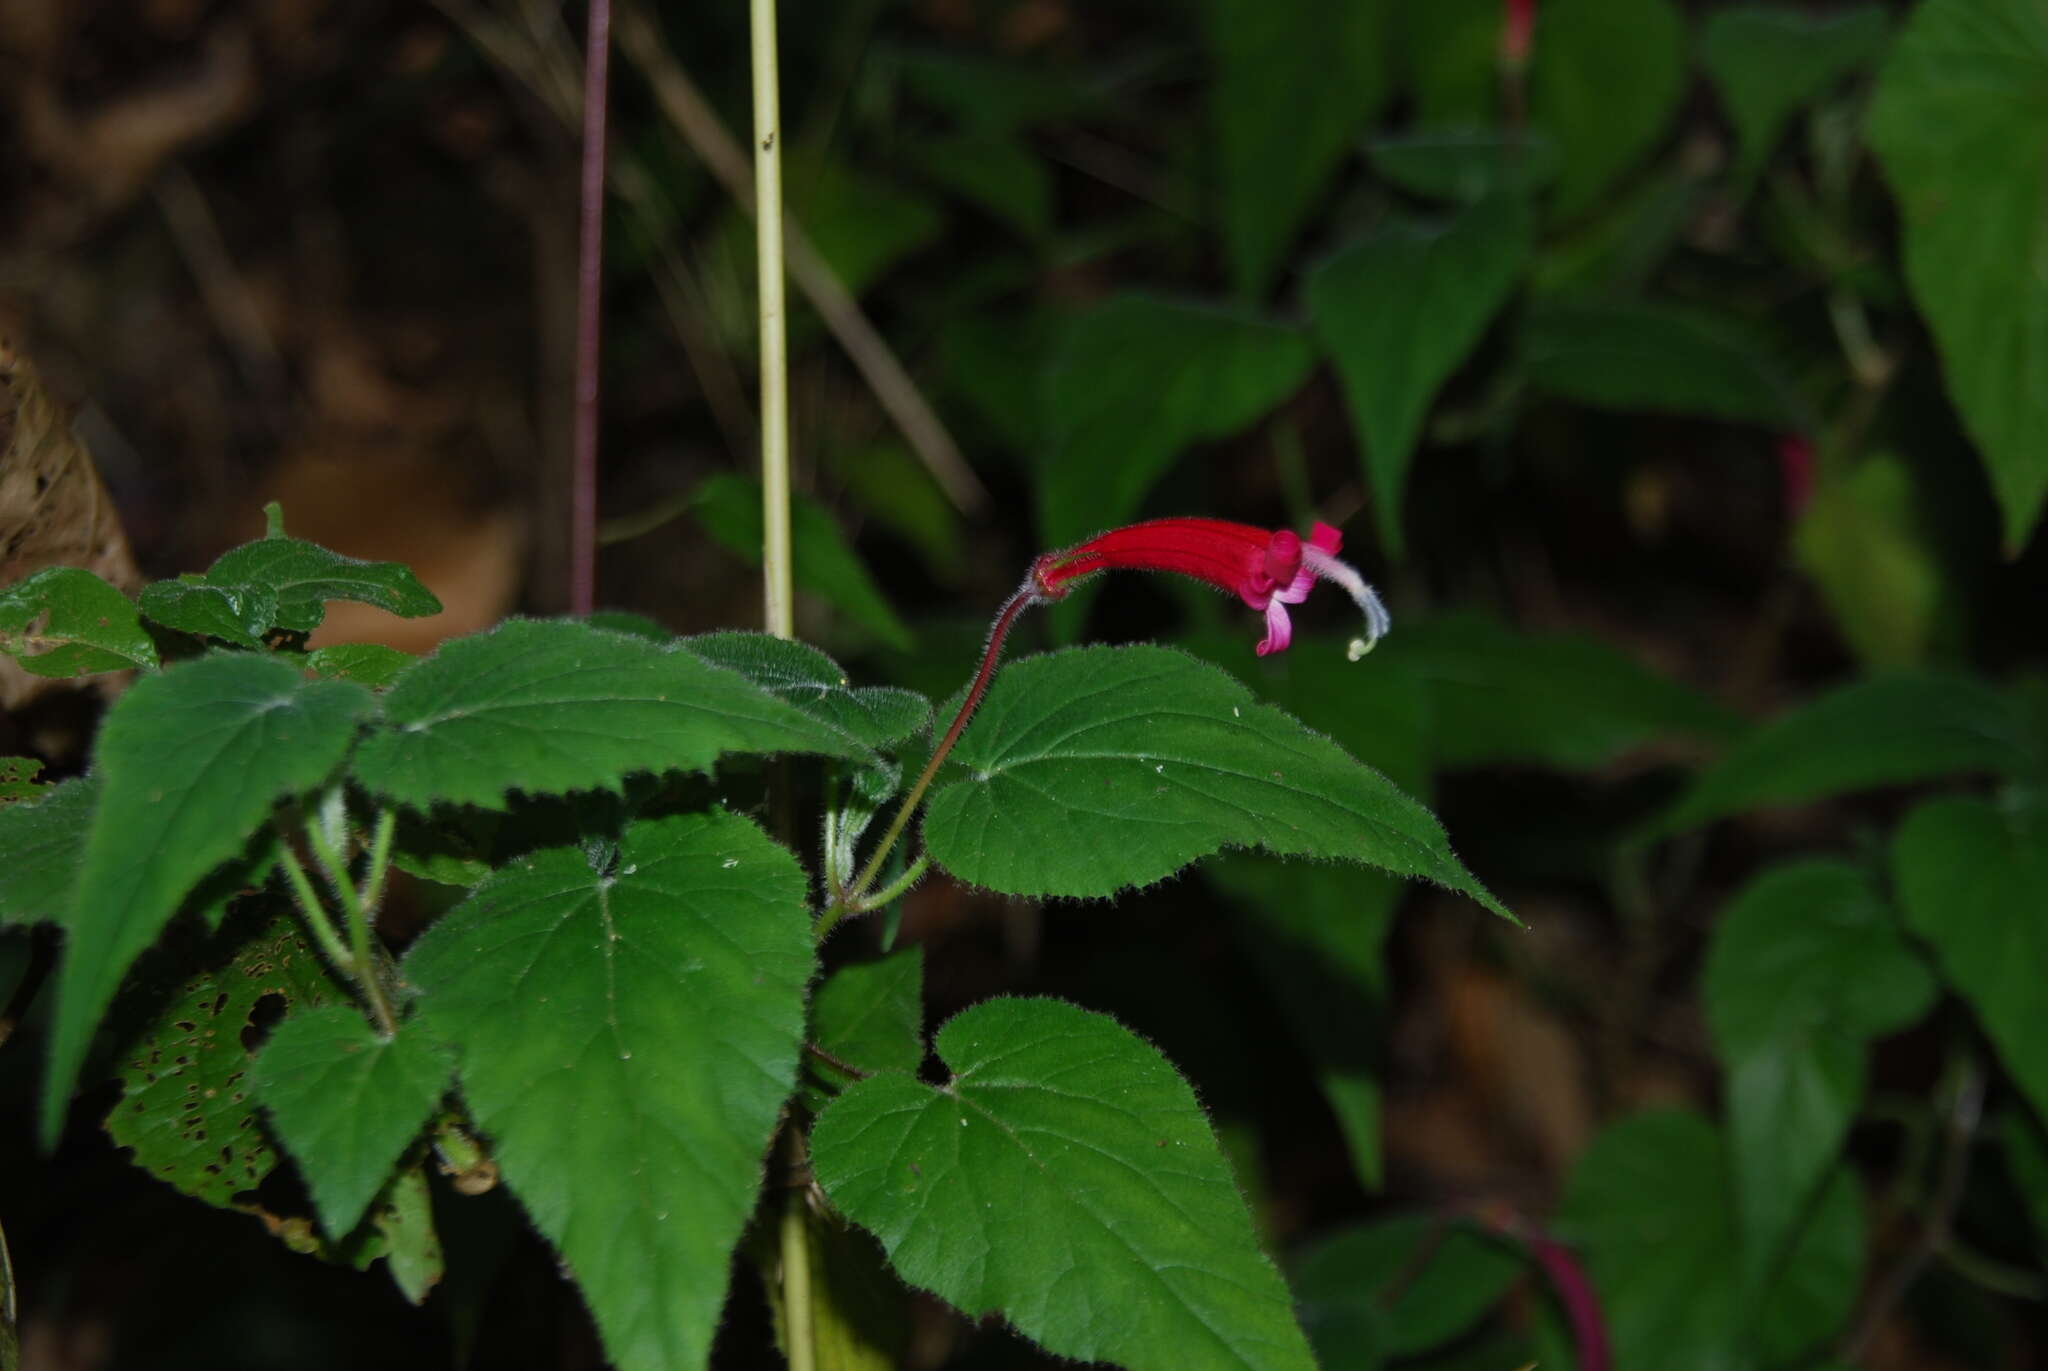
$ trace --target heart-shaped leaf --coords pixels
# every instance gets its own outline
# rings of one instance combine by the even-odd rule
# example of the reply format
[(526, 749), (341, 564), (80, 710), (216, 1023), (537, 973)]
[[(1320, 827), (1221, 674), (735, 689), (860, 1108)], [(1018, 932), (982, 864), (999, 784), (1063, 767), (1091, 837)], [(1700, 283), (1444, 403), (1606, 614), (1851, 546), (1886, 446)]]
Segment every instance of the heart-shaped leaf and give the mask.
[(594, 1315), (610, 1360), (624, 1371), (691, 1371), (704, 1366), (723, 1302), (731, 1256), (761, 1184), (764, 1152), (795, 1075), (813, 954), (804, 875), (790, 855), (742, 818), (718, 811), (636, 823), (608, 853), (569, 847), (534, 852), (503, 869), (421, 938), (403, 964), (421, 1026), (456, 1048), (461, 1091), (515, 1195), (567, 1264)]
[(933, 857), (959, 878), (1006, 893), (1102, 896), (1156, 881), (1223, 847), (1259, 847), (1280, 855), (1350, 860), (1436, 881), (1512, 918), (1457, 860), (1434, 817), (1377, 773), (1280, 711), (1256, 701), (1244, 686), (1215, 667), (1168, 648), (1137, 646), (1075, 649), (1021, 660), (1004, 668), (952, 755), (952, 766), (930, 800), (922, 828)]
[(827, 1108), (812, 1134), (813, 1174), (837, 1207), (880, 1239), (899, 1275), (974, 1316), (997, 1312), (1055, 1355), (1148, 1371), (1307, 1371), (1315, 1366), (1284, 1283), (1258, 1246), (1245, 1205), (1193, 1092), (1158, 1051), (1104, 1015), (1044, 999), (995, 999), (973, 1006), (942, 1027), (935, 1046), (955, 1076), (941, 1089), (893, 1071), (856, 1083)]

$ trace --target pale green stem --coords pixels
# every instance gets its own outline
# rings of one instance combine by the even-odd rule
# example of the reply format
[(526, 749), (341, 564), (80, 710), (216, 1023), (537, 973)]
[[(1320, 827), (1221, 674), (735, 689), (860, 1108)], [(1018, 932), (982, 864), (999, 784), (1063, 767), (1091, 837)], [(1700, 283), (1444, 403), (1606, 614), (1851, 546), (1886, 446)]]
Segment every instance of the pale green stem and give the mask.
[(280, 861), (304, 916), (307, 926), (326, 957), (343, 974), (353, 975), (355, 970), (351, 953), (333, 927), (313, 883), (291, 847), (288, 835), (282, 840), (279, 851)]
[(775, 0), (750, 0), (751, 39), (754, 109), (757, 251), (760, 347), (760, 405), (764, 543), (765, 622), (768, 633), (784, 638), (793, 637), (793, 588), (790, 522), (790, 442), (787, 385), (787, 353), (779, 96)]
[[(765, 629), (781, 639), (794, 637), (790, 502), (790, 443), (787, 385), (786, 307), (784, 294), (783, 213), (775, 0), (749, 0), (754, 110), (754, 136), (760, 353), (760, 407)], [(787, 1357), (791, 1371), (816, 1371), (816, 1351), (804, 1199), (801, 1191), (792, 1193), (782, 1219), (781, 1245)]]
[(380, 909), (389, 868), (391, 850), (395, 831), (396, 809), (387, 808), (380, 811), (374, 828), (370, 850), (370, 861), (361, 896), (361, 904), (367, 921), (374, 923)]
[(858, 895), (843, 891), (827, 908), (816, 925), (815, 936), (820, 943), (838, 921), (845, 916), (865, 914), (885, 907), (908, 892), (930, 870), (929, 854), (921, 853), (895, 879), (881, 889), (870, 894)]
[[(389, 1038), (397, 1032), (397, 1018), (382, 983), (376, 959), (372, 953), (369, 924), (364, 900), (347, 871), (345, 857), (332, 846), (318, 817), (309, 818), (304, 827), (309, 845), (327, 873), (343, 908), (350, 936), (350, 965), (379, 1031)], [(390, 839), (388, 831), (382, 834), (387, 861)], [(382, 870), (372, 873), (381, 887)]]
[(804, 1190), (800, 1187), (790, 1191), (781, 1220), (780, 1247), (786, 1347), (790, 1371), (816, 1371), (814, 1312), (812, 1298), (807, 1207)]

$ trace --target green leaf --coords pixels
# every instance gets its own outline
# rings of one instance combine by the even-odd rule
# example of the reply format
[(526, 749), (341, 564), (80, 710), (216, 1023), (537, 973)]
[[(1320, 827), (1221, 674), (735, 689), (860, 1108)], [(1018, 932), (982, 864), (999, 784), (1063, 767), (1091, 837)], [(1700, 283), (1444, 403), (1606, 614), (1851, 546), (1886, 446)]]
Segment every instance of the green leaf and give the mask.
[(2039, 440), (2048, 429), (2048, 387), (2041, 386), (2041, 358), (2048, 353), (2048, 84), (2048, 12), (2032, 0), (1929, 0), (1915, 9), (1884, 68), (1870, 114), (1868, 136), (1901, 207), (1907, 281), (1936, 338), (1950, 395), (1986, 464), (2004, 516), (2005, 548), (2016, 556), (2048, 499), (2048, 449)]
[(1529, 282), (1532, 293), (1569, 298), (1639, 295), (1687, 231), (1698, 222), (1702, 207), (1716, 194), (1703, 170), (1684, 162), (1665, 165), (1608, 198), (1571, 231), (1544, 244), (1531, 268)]
[(1875, 666), (1911, 666), (1927, 660), (1940, 624), (1944, 588), (1942, 570), (1923, 524), (1926, 493), (1918, 487), (1907, 464), (1894, 453), (1875, 453), (1858, 462), (1850, 471), (1824, 474), (1800, 519), (1794, 539), (1799, 561), (1821, 590), (1845, 639), (1864, 663)]
[(399, 674), (417, 661), (411, 654), (380, 644), (363, 643), (359, 644), (340, 644), (311, 651), (306, 658), (306, 667), (323, 678), (354, 681), (373, 689), (381, 689), (391, 684)]
[(1391, 218), (1320, 266), (1310, 276), (1305, 291), (1318, 334), (1336, 362), (1374, 496), (1377, 527), (1390, 558), (1402, 556), (1401, 515), (1408, 470), (1425, 416), (1440, 389), (1474, 348), (1513, 290), (1531, 248), (1529, 214), (1523, 201), (1503, 198), (1477, 205), (1441, 224)]
[(1504, 10), (1498, 0), (1435, 0), (1427, 5), (1402, 5), (1399, 15), (1405, 49), (1402, 75), (1412, 84), (1415, 126), (1425, 129), (1483, 127), (1496, 123), (1501, 81), (1500, 50)]
[(0, 805), (0, 927), (23, 924), (63, 922), (66, 918), (100, 788), (97, 778), (81, 777), (50, 787), (37, 801)]
[[(894, 649), (909, 650), (914, 640), (826, 509), (807, 497), (795, 496), (791, 505), (792, 577), (798, 588), (820, 597)], [(692, 513), (719, 544), (754, 567), (761, 564), (763, 531), (760, 484), (749, 478), (727, 474), (708, 478), (698, 487)]]
[(1044, 400), (1052, 442), (1039, 486), (1042, 536), (1048, 545), (1061, 546), (1127, 520), (1172, 461), (1192, 443), (1224, 438), (1252, 424), (1299, 388), (1315, 364), (1315, 352), (1302, 332), (1251, 315), (1124, 294), (1096, 308), (1072, 326), (1046, 372)]
[(1701, 996), (1719, 1053), (1729, 1069), (1728, 1109), (1737, 1205), (1751, 1278), (1760, 1282), (1839, 1152), (1864, 1091), (1867, 1041), (1903, 1028), (1928, 1012), (1937, 991), (1931, 973), (1907, 945), (1883, 896), (1870, 874), (1843, 861), (1813, 860), (1776, 867), (1738, 894), (1717, 923), (1703, 974)]
[(1701, 60), (1725, 104), (1740, 143), (1739, 175), (1751, 176), (1768, 158), (1795, 112), (1822, 96), (1848, 76), (1873, 64), (1882, 53), (1889, 34), (1884, 9), (1873, 5), (1812, 15), (1780, 6), (1755, 4), (1722, 8), (1708, 15), (1701, 33)]
[(847, 675), (829, 656), (807, 644), (755, 632), (727, 631), (685, 638), (684, 646), (706, 661), (738, 673), (765, 691), (869, 746), (879, 747), (900, 742), (928, 726), (931, 718), (931, 703), (915, 692), (892, 687), (851, 687)]
[(1740, 1238), (1728, 1199), (1730, 1171), (1722, 1139), (1704, 1119), (1683, 1110), (1642, 1112), (1607, 1127), (1581, 1156), (1568, 1181), (1559, 1230), (1582, 1246), (1613, 1345), (1615, 1366), (1680, 1371), (1715, 1371), (1792, 1362), (1838, 1331), (1853, 1309), (1864, 1259), (1864, 1226), (1854, 1176), (1846, 1167), (1837, 1169), (1798, 1235), (1777, 1281), (1757, 1299), (1743, 1286)]
[[(945, 216), (931, 200), (874, 175), (852, 169), (842, 155), (797, 155), (787, 169), (795, 212), (818, 250), (848, 290), (857, 295), (891, 269), (936, 240), (944, 232)], [(743, 236), (751, 252), (752, 228), (746, 220)]]
[(190, 576), (176, 580), (156, 582), (144, 587), (138, 600), (141, 615), (176, 631), (258, 650), (264, 648), (263, 635), (274, 625), (277, 615), (276, 592), (265, 586), (212, 586)]
[(703, 1367), (723, 1301), (730, 1258), (762, 1181), (763, 1154), (795, 1075), (813, 955), (804, 876), (790, 855), (741, 818), (716, 812), (636, 823), (596, 866), (581, 847), (544, 850), (515, 861), (423, 936), (403, 963), (422, 1028), (457, 1047), (461, 1090), (512, 1191), (573, 1272), (604, 1338), (608, 1359), (624, 1371)]
[(1465, 1224), (1422, 1216), (1388, 1220), (1349, 1229), (1316, 1245), (1298, 1264), (1293, 1281), (1304, 1325), (1323, 1365), (1354, 1371), (1368, 1371), (1388, 1361), (1424, 1353), (1466, 1332), (1500, 1301), (1526, 1267), (1519, 1253)]
[(53, 788), (50, 784), (35, 779), (43, 768), (42, 761), (33, 758), (0, 756), (0, 808), (36, 800)]
[(1024, 659), (1005, 667), (952, 755), (950, 768), (927, 805), (922, 831), (934, 858), (961, 879), (1006, 893), (1109, 896), (1126, 887), (1150, 884), (1224, 847), (1261, 847), (1276, 854), (1358, 861), (1458, 889), (1504, 917), (1513, 917), (1458, 863), (1433, 816), (1379, 775), (1279, 711), (1256, 701), (1244, 686), (1214, 667), (1168, 648), (1083, 648)]
[(431, 1194), (423, 1167), (415, 1164), (398, 1172), (371, 1213), (374, 1230), (382, 1240), (383, 1254), (391, 1277), (409, 1303), (419, 1306), (444, 1274), (443, 1248), (433, 1222)]
[(2048, 890), (2048, 808), (2037, 796), (2002, 807), (1978, 798), (1954, 797), (1930, 801), (1915, 809), (1893, 837), (1892, 871), (1908, 926), (1934, 949), (1943, 977), (1973, 1009), (2007, 1069), (2040, 1119), (2048, 1119), (2048, 1039), (2041, 1033), (2041, 987), (2048, 974), (2048, 920), (2043, 917), (2043, 892)]
[(1630, 749), (1658, 739), (1678, 737), (1713, 743), (1725, 742), (1739, 731), (1737, 717), (1695, 690), (1648, 669), (1614, 647), (1590, 637), (1525, 633), (1467, 611), (1404, 622), (1373, 655), (1373, 670), (1406, 671), (1422, 682), (1430, 700), (1435, 764), (1452, 769), (1503, 764), (1538, 764), (1567, 771), (1602, 767)]
[(630, 611), (600, 610), (585, 616), (583, 621), (593, 627), (642, 638), (658, 643), (670, 643), (678, 637), (672, 630), (649, 616)]
[[(1412, 195), (1471, 206), (1499, 196), (1528, 196), (1550, 183), (1557, 173), (1559, 159), (1555, 143), (1541, 135), (1505, 133), (1490, 129), (1451, 129), (1409, 133), (1375, 139), (1366, 151), (1376, 173)], [(1490, 11), (1498, 23), (1498, 10)]]
[(328, 1235), (339, 1240), (355, 1227), (374, 1198), (393, 1177), (392, 1170), (450, 1084), (453, 1066), (448, 1051), (411, 1027), (386, 1040), (373, 1030), (359, 1011), (346, 1005), (296, 1014), (277, 1027), (257, 1059), (251, 1079), (280, 1141), (298, 1164)]
[(308, 633), (323, 622), (327, 602), (339, 600), (363, 603), (403, 617), (421, 617), (442, 612), (441, 602), (421, 584), (411, 570), (397, 562), (370, 562), (347, 557), (310, 542), (287, 537), (269, 537), (226, 551), (204, 574), (205, 583), (219, 588), (270, 591), (276, 601), (274, 627)]
[(1032, 239), (1045, 237), (1052, 229), (1054, 188), (1047, 164), (1025, 143), (1013, 135), (966, 135), (941, 136), (913, 142), (903, 151), (907, 161), (932, 182)]
[(252, 1047), (268, 1024), (345, 1001), (345, 996), (289, 917), (280, 916), (259, 925), (259, 932), (217, 963), (183, 981), (116, 1057), (124, 1094), (105, 1122), (115, 1144), (131, 1149), (134, 1163), (186, 1194), (221, 1208), (254, 1209), (254, 1202), (238, 1198), (255, 1189), (277, 1164), (278, 1154), (263, 1123), (250, 1075), (255, 1063)]
[(1001, 998), (980, 1003), (947, 1022), (936, 1038), (938, 1053), (955, 1074), (943, 1089), (892, 1072), (855, 1083), (824, 1112), (812, 1134), (812, 1172), (836, 1207), (880, 1239), (899, 1275), (975, 1317), (996, 1311), (1049, 1352), (1082, 1361), (1108, 1360), (1134, 1371), (1314, 1367), (1283, 1282), (1258, 1247), (1248, 1212), (1193, 1092), (1158, 1051), (1107, 1017), (1053, 1000)]
[(1777, 866), (1743, 890), (1725, 911), (1715, 931), (1702, 982), (1703, 1005), (1721, 1051), (1738, 1057), (1782, 1040), (1821, 1030), (1839, 1032), (1859, 1042), (1899, 1030), (1918, 1019), (1932, 1005), (1935, 989), (1930, 973), (1907, 946), (1879, 889), (1868, 873), (1844, 861), (1817, 859)]
[(1521, 342), (1524, 366), (1533, 385), (1556, 396), (1592, 407), (1627, 412), (1651, 411), (1781, 428), (1800, 427), (1798, 403), (1783, 379), (1784, 369), (1746, 329), (1732, 319), (1690, 308), (1652, 302), (1548, 299), (1530, 311)]
[(369, 691), (345, 682), (306, 682), (289, 664), (251, 654), (210, 655), (139, 681), (109, 713), (95, 743), (95, 768), (101, 787), (70, 916), (43, 1100), (43, 1137), (52, 1141), (93, 1029), (128, 968), (207, 873), (243, 852), (278, 800), (310, 790), (335, 770), (349, 749), (359, 718), (373, 706)]
[(1901, 672), (1867, 676), (1755, 729), (1697, 781), (1649, 831), (1658, 835), (1679, 832), (1752, 807), (1800, 804), (1841, 793), (1971, 772), (2005, 773), (2039, 766), (2033, 743), (2008, 700), (1973, 677), (1932, 672)]
[(1259, 0), (1206, 0), (1207, 35), (1217, 73), (1212, 96), (1222, 183), (1224, 235), (1238, 292), (1248, 300), (1264, 297), (1306, 215), (1392, 94), (1390, 63), (1395, 8), (1384, 0), (1351, 0), (1339, 5), (1272, 4)]
[(443, 801), (503, 810), (512, 789), (545, 795), (581, 789), (614, 789), (632, 772), (706, 769), (726, 752), (813, 752), (861, 758), (865, 751), (851, 739), (676, 644), (659, 644), (575, 622), (514, 620), (483, 634), (452, 640), (397, 680), (383, 699), (384, 727), (367, 737), (357, 753), (354, 772), (369, 789), (416, 808)]
[(832, 973), (817, 990), (811, 1006), (811, 1040), (838, 1059), (864, 1072), (893, 1071), (915, 1073), (923, 1058), (923, 949), (906, 947), (873, 961), (845, 965)]
[(121, 592), (90, 571), (73, 567), (47, 567), (0, 591), (0, 651), (12, 655), (27, 672), (44, 677), (69, 677), (104, 671), (157, 667), (159, 661), (155, 645), (141, 626), (135, 605)]
[(1528, 97), (1531, 123), (1557, 141), (1564, 160), (1553, 203), (1558, 215), (1569, 217), (1592, 205), (1613, 181), (1632, 168), (1661, 140), (1682, 98), (1685, 84), (1685, 36), (1682, 16), (1668, 0), (1545, 0), (1534, 33)]
[[(1413, 670), (1385, 667), (1393, 637), (1376, 648), (1368, 664), (1349, 661), (1344, 638), (1297, 634), (1289, 651), (1260, 658), (1254, 651), (1258, 633), (1248, 625), (1234, 632), (1211, 631), (1184, 635), (1181, 645), (1247, 683), (1257, 696), (1293, 715), (1411, 794), (1425, 797), (1436, 766), (1432, 746), (1433, 710), (1425, 684)], [(1412, 623), (1404, 618), (1399, 629), (1404, 642)]]

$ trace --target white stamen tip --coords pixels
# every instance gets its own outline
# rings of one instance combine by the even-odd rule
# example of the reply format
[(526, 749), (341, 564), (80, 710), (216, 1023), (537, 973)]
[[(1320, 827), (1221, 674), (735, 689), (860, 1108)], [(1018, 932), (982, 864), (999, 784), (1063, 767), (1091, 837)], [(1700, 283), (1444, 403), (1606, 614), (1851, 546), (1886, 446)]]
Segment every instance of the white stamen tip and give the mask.
[(1354, 662), (1360, 660), (1390, 628), (1390, 617), (1376, 591), (1349, 564), (1312, 547), (1304, 549), (1303, 564), (1313, 575), (1337, 584), (1347, 592), (1358, 606), (1366, 619), (1366, 635), (1351, 640), (1347, 647), (1347, 659)]

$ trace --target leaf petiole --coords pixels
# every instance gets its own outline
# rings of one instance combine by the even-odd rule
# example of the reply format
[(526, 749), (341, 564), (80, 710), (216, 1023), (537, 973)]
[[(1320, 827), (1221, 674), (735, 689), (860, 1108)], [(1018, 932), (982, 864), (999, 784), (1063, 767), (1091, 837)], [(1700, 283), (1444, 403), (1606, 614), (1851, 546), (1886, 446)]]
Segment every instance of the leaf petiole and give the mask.
[[(307, 842), (326, 873), (342, 906), (348, 928), (349, 948), (343, 965), (357, 981), (379, 1032), (389, 1038), (397, 1032), (397, 1018), (381, 980), (371, 943), (369, 914), (375, 909), (367, 897), (381, 894), (395, 820), (394, 810), (381, 811), (372, 848), (372, 867), (364, 888), (359, 891), (348, 871), (346, 857), (329, 835), (328, 813), (341, 803), (338, 787), (322, 806), (322, 813), (309, 816), (304, 825)], [(376, 860), (380, 847), (384, 861)], [(346, 822), (337, 826), (345, 834)]]

